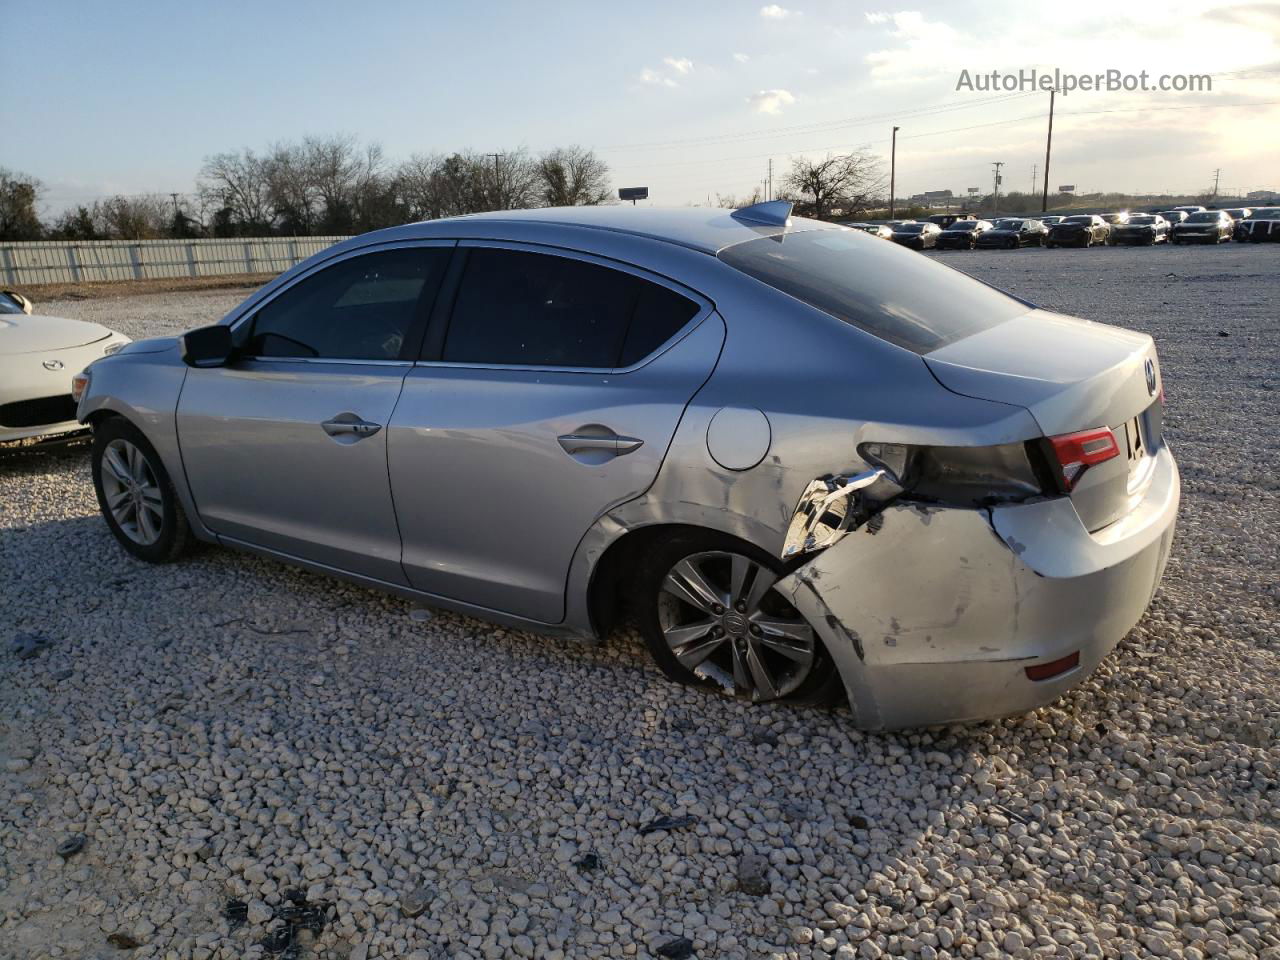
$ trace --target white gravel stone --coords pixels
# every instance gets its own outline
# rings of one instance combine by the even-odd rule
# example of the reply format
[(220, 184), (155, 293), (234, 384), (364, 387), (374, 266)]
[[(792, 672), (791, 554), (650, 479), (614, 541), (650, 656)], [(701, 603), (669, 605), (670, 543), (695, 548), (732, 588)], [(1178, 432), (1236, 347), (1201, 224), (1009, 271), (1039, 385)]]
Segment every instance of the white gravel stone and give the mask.
[[(1279, 535), (1280, 277), (1272, 246), (1227, 245), (1222, 248), (945, 253), (938, 258), (1051, 308), (1148, 331), (1158, 340), (1169, 403), (1165, 427), (1182, 469), (1184, 498), (1173, 556), (1150, 611), (1090, 680), (1043, 710), (998, 722), (883, 735), (857, 733), (845, 712), (750, 707), (665, 683), (629, 630), (599, 649), (546, 640), (441, 611), (419, 621), (407, 602), (245, 555), (210, 548), (175, 566), (147, 567), (124, 556), (97, 515), (84, 446), (0, 454), (0, 629), (46, 634), (55, 642), (32, 660), (0, 659), (0, 952), (88, 960), (113, 954), (109, 932), (147, 933), (132, 957), (264, 958), (255, 940), (291, 889), (329, 907), (329, 922), (303, 956), (374, 958), (651, 956), (659, 945), (687, 935), (700, 958), (1079, 956), (1280, 957), (1280, 717)], [(175, 332), (217, 319), (241, 294), (216, 291), (38, 304), (49, 312), (99, 321), (134, 336)], [(749, 896), (736, 888), (745, 857), (765, 858), (769, 893)], [(233, 931), (220, 915), (228, 896), (248, 903), (252, 922)], [(687, 813), (693, 825), (640, 837), (638, 825)], [(85, 834), (85, 850), (64, 863), (52, 850), (72, 834)], [(424, 909), (405, 918), (401, 897), (420, 890)], [(591, 852), (599, 869), (577, 866)]]

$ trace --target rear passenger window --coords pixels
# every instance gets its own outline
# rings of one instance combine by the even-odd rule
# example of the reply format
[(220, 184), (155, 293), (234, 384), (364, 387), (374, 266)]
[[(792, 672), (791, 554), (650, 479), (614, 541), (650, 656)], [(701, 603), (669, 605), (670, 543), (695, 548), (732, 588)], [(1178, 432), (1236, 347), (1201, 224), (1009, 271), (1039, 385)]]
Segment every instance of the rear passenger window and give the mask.
[(254, 318), (246, 354), (262, 357), (381, 360), (397, 360), (416, 316), (432, 302), (452, 251), (442, 247), (416, 247), (370, 253), (340, 261), (302, 280), (262, 307)]
[(645, 357), (687, 323), (700, 309), (695, 302), (631, 274), (571, 258), (491, 248), (471, 248), (443, 346), (442, 359), (447, 362), (610, 369), (630, 365)]
[(640, 290), (618, 366), (623, 367), (629, 366), (643, 359), (678, 331), (696, 315), (700, 308), (698, 304), (664, 287), (637, 279)]

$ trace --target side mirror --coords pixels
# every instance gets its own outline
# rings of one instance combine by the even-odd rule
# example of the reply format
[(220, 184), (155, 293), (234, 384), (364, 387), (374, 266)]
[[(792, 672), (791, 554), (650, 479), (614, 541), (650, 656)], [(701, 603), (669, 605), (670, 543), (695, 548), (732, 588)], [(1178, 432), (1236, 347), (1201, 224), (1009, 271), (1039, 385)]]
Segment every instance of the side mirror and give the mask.
[(185, 363), (195, 368), (211, 368), (223, 366), (231, 359), (234, 349), (231, 330), (229, 326), (219, 324), (203, 327), (187, 332), (180, 337), (181, 356)]

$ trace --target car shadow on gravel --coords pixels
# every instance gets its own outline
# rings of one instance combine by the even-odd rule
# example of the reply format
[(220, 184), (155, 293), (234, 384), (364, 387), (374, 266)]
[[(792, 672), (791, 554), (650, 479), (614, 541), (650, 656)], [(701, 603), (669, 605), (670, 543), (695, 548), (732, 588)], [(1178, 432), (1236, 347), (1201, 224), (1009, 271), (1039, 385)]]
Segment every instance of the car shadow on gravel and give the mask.
[(17, 441), (0, 444), (0, 471), (29, 469), (38, 470), (48, 465), (70, 460), (77, 460), (86, 456), (91, 448), (92, 436), (86, 432), (66, 439), (39, 442)]

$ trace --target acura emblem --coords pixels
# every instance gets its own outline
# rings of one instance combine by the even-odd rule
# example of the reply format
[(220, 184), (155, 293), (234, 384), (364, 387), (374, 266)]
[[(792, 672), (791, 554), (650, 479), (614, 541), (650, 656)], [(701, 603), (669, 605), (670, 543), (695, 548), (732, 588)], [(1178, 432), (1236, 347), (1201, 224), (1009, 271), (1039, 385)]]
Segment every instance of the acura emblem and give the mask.
[(63, 362), (59, 360), (54, 359), (43, 361), (42, 365), (46, 370), (53, 371), (60, 370), (64, 368)]
[(1146, 385), (1150, 396), (1154, 396), (1157, 391), (1157, 381), (1155, 368), (1153, 360), (1149, 358), (1146, 359), (1144, 367), (1145, 371)]

